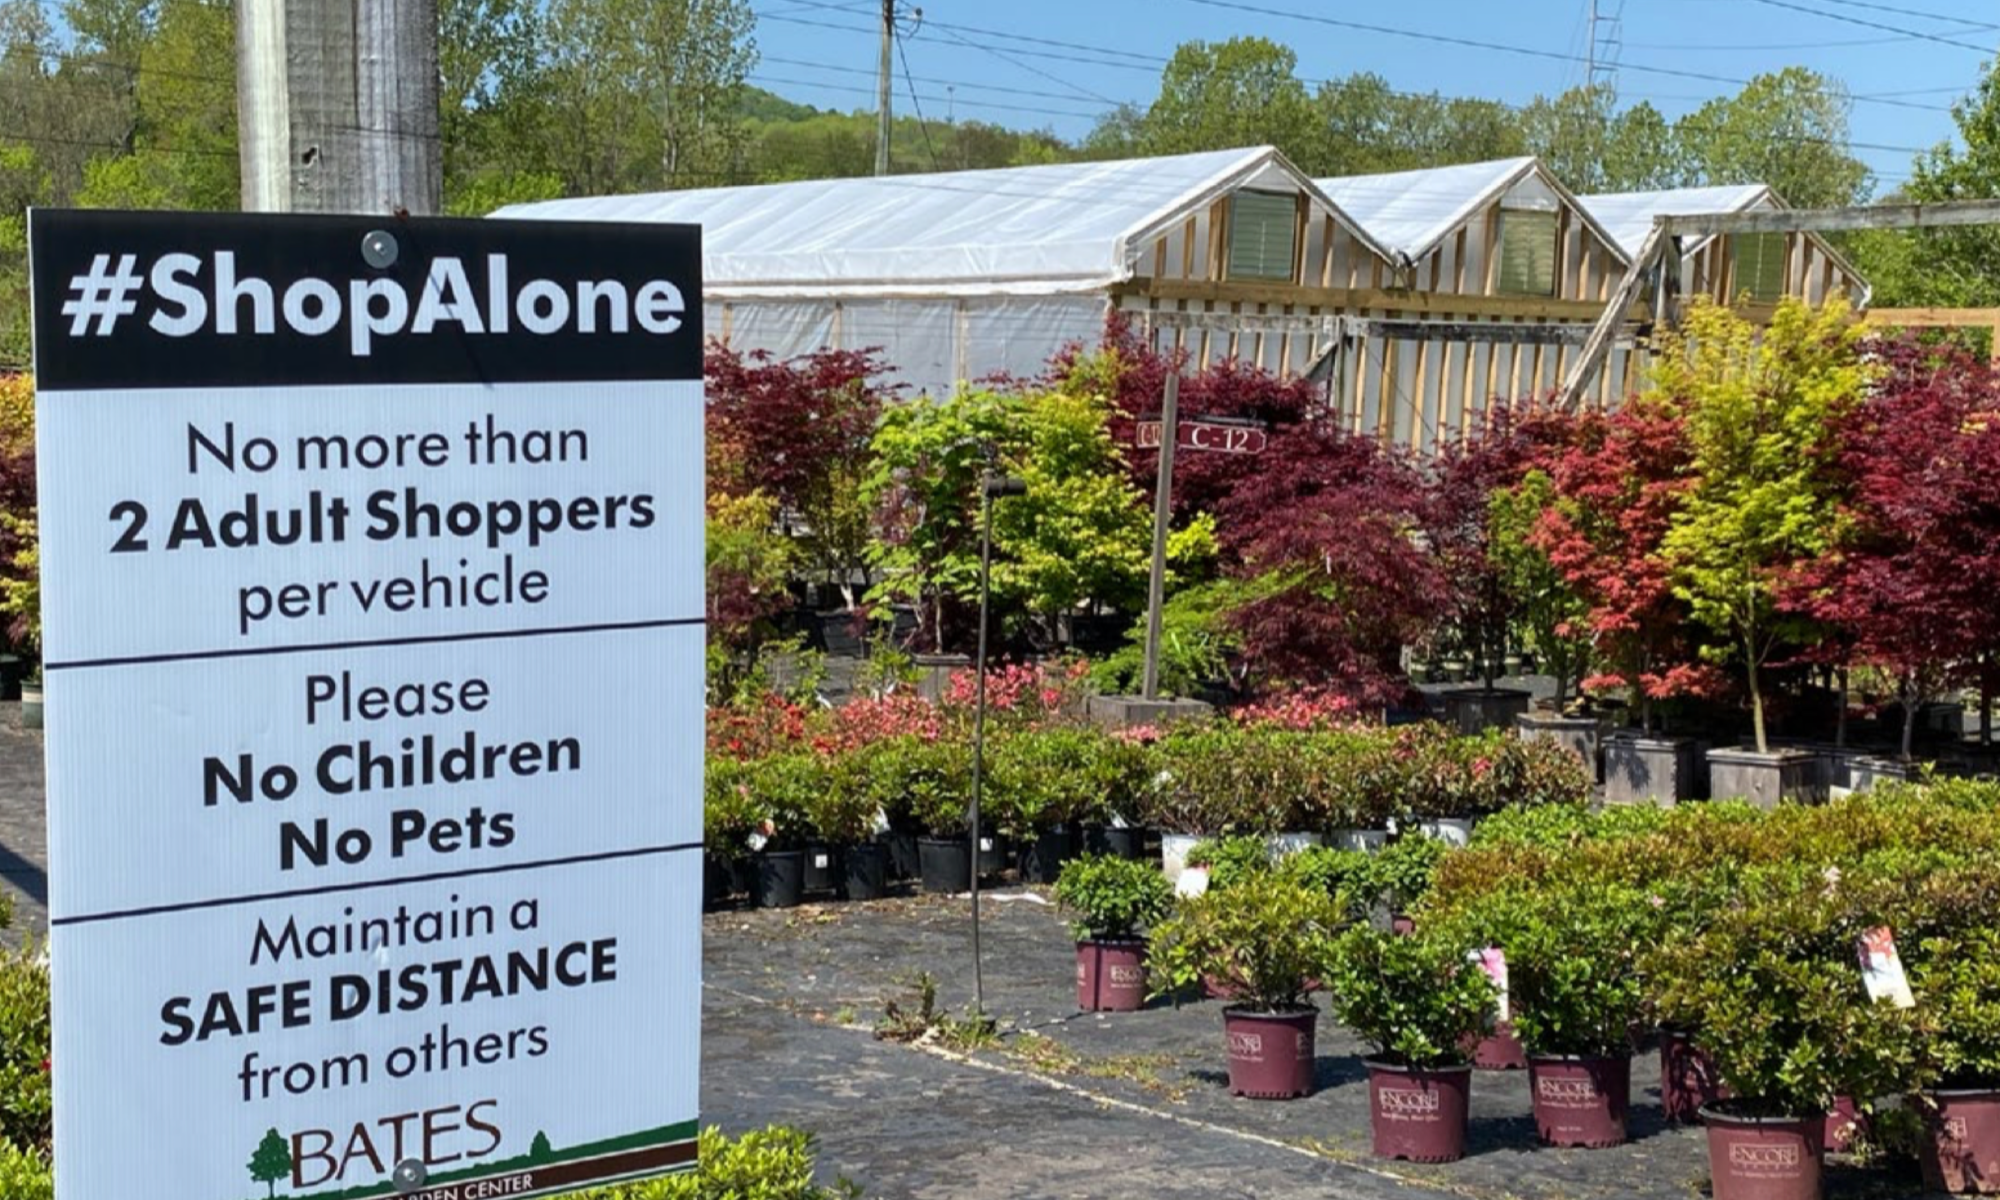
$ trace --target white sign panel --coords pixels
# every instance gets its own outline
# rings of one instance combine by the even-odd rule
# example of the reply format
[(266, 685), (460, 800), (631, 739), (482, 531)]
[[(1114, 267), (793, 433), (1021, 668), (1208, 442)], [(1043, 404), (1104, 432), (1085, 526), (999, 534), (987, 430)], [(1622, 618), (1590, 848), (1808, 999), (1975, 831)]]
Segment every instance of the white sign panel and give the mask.
[(55, 1033), (56, 1175), (61, 1200), (419, 1197), (446, 1200), (543, 1195), (687, 1167), (697, 1120), (703, 695), (703, 446), (698, 232), (688, 227), (40, 212), (30, 222), (35, 297)]

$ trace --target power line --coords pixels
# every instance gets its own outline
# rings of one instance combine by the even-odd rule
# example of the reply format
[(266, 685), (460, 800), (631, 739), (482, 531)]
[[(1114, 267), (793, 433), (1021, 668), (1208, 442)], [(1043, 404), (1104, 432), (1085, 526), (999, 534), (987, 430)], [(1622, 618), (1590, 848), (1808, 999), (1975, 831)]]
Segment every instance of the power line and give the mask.
[[(1193, 4), (1435, 43), (1541, 59), (1571, 62), (1578, 61), (1576, 56), (1561, 52), (1372, 24), (1245, 3), (1240, 0), (1185, 0)], [(1624, 70), (1725, 84), (1737, 87), (1747, 86), (1749, 80), (1647, 64), (1622, 63)], [(1882, 105), (1927, 111), (1948, 112), (1944, 107), (1875, 97), (1868, 102)], [(1761, 0), (1767, 3), (1776, 3), (1780, 0)]]
[(1984, 55), (1993, 53), (1993, 47), (1958, 41), (1933, 34), (1905, 29), (1857, 17), (1813, 8), (1785, 0), (1756, 0), (1767, 6), (1796, 12), (1831, 20), (1914, 38), (1947, 46), (1970, 50)]
[(1952, 15), (1932, 13), (1862, 0), (1824, 0), (1824, 2), (1848, 7), (1885, 12), (1962, 25), (1974, 30), (1987, 30), (2000, 29), (2000, 25), (1975, 21)]
[(942, 169), (928, 130), (928, 123), (922, 112), (920, 99), (915, 88), (915, 81), (911, 77), (904, 40), (899, 31), (891, 26), (912, 104), (934, 172)]

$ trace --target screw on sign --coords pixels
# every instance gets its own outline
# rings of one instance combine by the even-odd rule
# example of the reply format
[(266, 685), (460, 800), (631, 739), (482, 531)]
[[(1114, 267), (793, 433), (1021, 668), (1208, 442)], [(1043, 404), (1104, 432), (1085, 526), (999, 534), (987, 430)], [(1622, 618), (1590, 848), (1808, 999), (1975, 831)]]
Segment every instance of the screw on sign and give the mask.
[[(1190, 418), (1177, 422), (1176, 448), (1183, 449), (1243, 454), (1261, 453), (1268, 445), (1268, 432), (1257, 424), (1218, 418)], [(1155, 418), (1136, 421), (1136, 446), (1140, 449), (1158, 449), (1161, 444), (1163, 422)]]

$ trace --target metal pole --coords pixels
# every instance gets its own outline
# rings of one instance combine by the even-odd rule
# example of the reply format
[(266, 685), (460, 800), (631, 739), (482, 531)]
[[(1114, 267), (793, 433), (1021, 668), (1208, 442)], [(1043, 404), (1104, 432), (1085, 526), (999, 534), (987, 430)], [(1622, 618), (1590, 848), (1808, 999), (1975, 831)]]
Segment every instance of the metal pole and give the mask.
[(1148, 596), (1147, 628), (1141, 697), (1147, 700), (1157, 699), (1166, 548), (1171, 514), (1171, 484), (1177, 436), (1177, 405), (1180, 378), (1177, 369), (1166, 378), (1162, 409)]
[(877, 98), (878, 102), (878, 136), (873, 174), (884, 177), (890, 173), (890, 154), (892, 131), (891, 99), (892, 93), (892, 57), (896, 15), (895, 8), (896, 0), (882, 0), (882, 6)]
[(983, 1017), (983, 973), (981, 947), (980, 860), (981, 803), (983, 776), (983, 741), (986, 704), (986, 675), (990, 581), (991, 538), (990, 533), (994, 480), (989, 472), (982, 484), (982, 527), (979, 624), (975, 668), (975, 717), (970, 811), (971, 848), (971, 900), (975, 1015)]

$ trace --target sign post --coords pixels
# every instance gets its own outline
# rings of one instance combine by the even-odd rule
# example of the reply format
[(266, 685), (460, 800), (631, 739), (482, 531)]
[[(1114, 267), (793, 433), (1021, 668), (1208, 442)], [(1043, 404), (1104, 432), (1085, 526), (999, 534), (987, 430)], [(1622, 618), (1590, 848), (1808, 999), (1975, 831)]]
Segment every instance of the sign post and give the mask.
[[(1171, 486), (1174, 454), (1178, 437), (1170, 435), (1157, 438), (1158, 454), (1155, 505), (1148, 591), (1147, 626), (1141, 697), (1149, 701), (1157, 699), (1159, 647), (1161, 629), (1166, 549), (1171, 517)], [(1168, 373), (1165, 383), (1160, 428), (1169, 431), (1177, 430), (1179, 371)]]
[(32, 213), (50, 826), (56, 1171), (61, 1200), (538, 1196), (680, 1169), (693, 1162), (698, 1095), (704, 598), (700, 247), (694, 228), (362, 218)]

